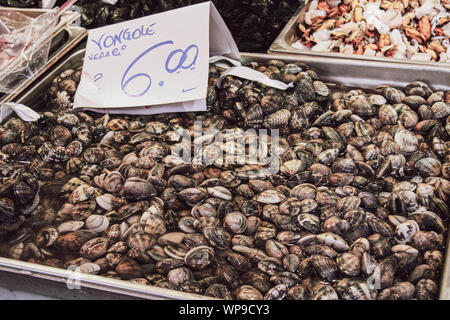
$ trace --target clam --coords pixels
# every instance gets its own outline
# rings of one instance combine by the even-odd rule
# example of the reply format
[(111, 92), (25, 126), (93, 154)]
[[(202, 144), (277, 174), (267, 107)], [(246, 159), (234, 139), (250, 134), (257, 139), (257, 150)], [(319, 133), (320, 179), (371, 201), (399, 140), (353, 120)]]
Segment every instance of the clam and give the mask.
[(86, 219), (85, 224), (86, 228), (91, 231), (99, 233), (101, 233), (107, 229), (109, 225), (109, 221), (105, 216), (97, 215), (91, 215)]
[(148, 199), (158, 194), (154, 186), (149, 182), (140, 178), (135, 177), (131, 177), (126, 180), (123, 186), (123, 196), (130, 199), (137, 200)]
[(214, 258), (214, 251), (211, 247), (203, 246), (198, 247), (194, 248), (187, 252), (184, 259), (186, 265), (193, 270), (202, 270), (210, 265)]

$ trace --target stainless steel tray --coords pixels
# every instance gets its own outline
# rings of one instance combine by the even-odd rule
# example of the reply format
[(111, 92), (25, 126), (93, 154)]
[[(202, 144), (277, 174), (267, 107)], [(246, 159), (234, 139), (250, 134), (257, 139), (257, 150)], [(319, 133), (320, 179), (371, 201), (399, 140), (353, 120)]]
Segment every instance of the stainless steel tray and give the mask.
[[(437, 90), (450, 90), (450, 69), (431, 66), (417, 66), (398, 63), (385, 64), (377, 61), (368, 62), (318, 57), (291, 55), (275, 55), (242, 53), (242, 62), (259, 61), (267, 61), (273, 59), (278, 59), (288, 62), (305, 62), (315, 69), (323, 80), (332, 82), (344, 86), (366, 88), (372, 88), (377, 85), (387, 83), (397, 87), (404, 86), (413, 80), (418, 79), (425, 81)], [(140, 298), (157, 299), (212, 299), (207, 297), (149, 286), (138, 285), (125, 281), (110, 279), (105, 277), (88, 275), (80, 275), (79, 280), (82, 288), (89, 288), (101, 292), (101, 291)], [(45, 279), (55, 288), (54, 282), (64, 283), (73, 276), (73, 272), (0, 257), (0, 278), (6, 274), (19, 274), (33, 278)], [(81, 49), (65, 59), (58, 66), (28, 89), (16, 102), (22, 103), (42, 111), (45, 106), (42, 102), (48, 87), (53, 78), (66, 69), (81, 66), (84, 56), (85, 50)], [(440, 286), (440, 299), (450, 299), (450, 257), (446, 251), (445, 256), (445, 262), (442, 272)], [(66, 297), (75, 290), (69, 290), (62, 284), (57, 289), (56, 295), (60, 297)], [(447, 238), (447, 249), (450, 244), (449, 238)], [(369, 80), (363, 79), (370, 76)]]
[[(24, 104), (33, 108), (37, 110), (44, 110), (47, 106), (45, 102), (45, 97), (48, 89), (53, 79), (55, 78), (65, 70), (71, 68), (77, 68), (82, 66), (84, 60), (85, 52), (84, 48), (74, 52), (69, 56), (59, 62), (54, 68), (50, 70), (40, 78), (22, 94), (17, 97), (14, 102)], [(83, 46), (85, 44), (80, 44)]]
[(244, 59), (254, 59), (258, 60), (277, 59), (289, 62), (301, 61), (312, 67), (320, 76), (322, 80), (339, 84), (350, 87), (371, 88), (383, 84), (388, 84), (395, 87), (403, 87), (415, 80), (421, 80), (429, 84), (436, 90), (450, 90), (450, 67), (445, 67), (441, 65), (424, 65), (406, 64), (392, 61), (388, 64), (381, 61), (369, 61), (335, 58), (333, 57), (286, 54), (271, 55), (261, 54), (243, 54)]
[(299, 8), (297, 12), (289, 21), (269, 48), (268, 53), (273, 54), (279, 53), (286, 54), (296, 54), (317, 57), (328, 57), (346, 59), (361, 61), (377, 61), (393, 63), (399, 63), (434, 66), (441, 66), (450, 68), (450, 63), (446, 62), (431, 62), (411, 60), (380, 57), (374, 57), (362, 55), (352, 55), (330, 52), (316, 52), (294, 48), (292, 44), (298, 40), (297, 29), (298, 23), (302, 23), (305, 19), (305, 15), (311, 3), (311, 0), (306, 0), (304, 5)]
[(87, 36), (88, 31), (84, 28), (76, 26), (67, 26), (58, 33), (52, 40), (51, 46), (49, 54), (49, 58), (47, 64), (44, 66), (37, 72), (35, 77), (27, 80), (19, 87), (14, 92), (7, 94), (0, 94), (0, 104), (5, 102), (9, 102), (13, 100), (46, 71), (49, 69), (81, 41)]
[[(36, 76), (21, 83), (13, 92), (6, 94), (2, 94), (0, 97), (0, 103), (10, 101), (27, 87), (38, 77), (58, 60), (63, 55), (62, 52), (66, 52), (87, 35), (86, 29), (75, 26), (70, 27), (68, 26), (81, 16), (78, 12), (70, 11), (66, 11), (61, 16), (58, 21), (53, 33), (46, 38), (39, 40), (41, 44), (47, 43), (52, 40), (49, 56), (47, 63), (39, 68), (36, 72)], [(14, 8), (0, 7), (0, 11), (10, 11), (12, 10), (21, 13), (30, 17), (35, 18), (40, 15), (49, 11), (46, 9), (28, 9)], [(54, 45), (55, 41), (61, 41), (61, 37), (66, 38), (68, 40), (65, 44), (61, 42), (60, 47), (61, 51), (56, 53), (51, 50)], [(15, 64), (19, 63), (19, 60), (16, 60), (9, 65), (4, 69), (8, 70)], [(4, 75), (0, 72), (0, 77), (4, 77)]]

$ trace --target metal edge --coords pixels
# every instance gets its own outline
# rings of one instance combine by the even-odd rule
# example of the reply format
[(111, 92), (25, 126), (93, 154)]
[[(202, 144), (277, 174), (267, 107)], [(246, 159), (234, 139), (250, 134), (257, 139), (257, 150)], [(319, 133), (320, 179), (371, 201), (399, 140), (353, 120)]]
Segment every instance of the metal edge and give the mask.
[[(249, 53), (241, 53), (242, 57), (247, 59), (254, 60), (266, 61), (270, 59), (276, 59), (288, 62), (302, 62), (307, 64), (321, 74), (322, 78), (328, 81), (341, 83), (347, 86), (356, 86), (364, 89), (368, 89), (383, 84), (395, 85), (394, 82), (400, 82), (399, 78), (403, 77), (402, 85), (407, 85), (413, 80), (422, 80), (428, 82), (437, 90), (450, 90), (450, 68), (437, 65), (423, 65), (407, 64), (396, 62), (392, 62), (388, 64), (380, 61), (370, 61), (354, 60), (337, 58), (312, 56), (293, 54), (271, 54)], [(359, 80), (352, 83), (342, 83), (342, 75), (335, 72), (343, 66), (347, 66), (345, 70), (357, 69), (363, 71), (355, 75), (354, 79)], [(381, 73), (386, 76), (378, 81), (368, 75), (380, 74)]]
[(295, 30), (297, 21), (300, 21), (300, 16), (306, 12), (310, 5), (311, 1), (309, 0), (305, 0), (305, 4), (298, 9), (297, 13), (293, 16), (282, 30), (278, 37), (274, 41), (269, 48), (267, 52), (270, 54), (293, 54), (317, 57), (322, 57), (339, 58), (352, 60), (371, 61), (380, 61), (386, 63), (401, 63), (411, 65), (420, 65), (429, 66), (431, 65), (450, 68), (450, 62), (430, 62), (406, 59), (387, 58), (379, 57), (374, 57), (362, 55), (352, 55), (330, 52), (325, 53), (303, 50), (294, 48), (287, 40), (288, 34)]
[[(0, 271), (9, 272), (22, 275), (29, 276), (61, 283), (74, 284), (75, 280), (82, 287), (140, 298), (160, 300), (213, 300), (214, 298), (195, 294), (172, 290), (153, 286), (136, 284), (128, 281), (120, 280), (94, 275), (84, 274), (73, 271), (56, 268), (0, 257)], [(68, 288), (66, 290), (75, 290)]]
[[(139, 285), (126, 281), (113, 279), (101, 276), (85, 275), (81, 275), (82, 286), (101, 291), (108, 291), (133, 297), (159, 299), (195, 299), (210, 300), (214, 298), (204, 296), (150, 286)], [(427, 66), (414, 66), (398, 63), (394, 63), (387, 65), (378, 61), (365, 62), (361, 61), (351, 61), (343, 59), (336, 59), (321, 57), (317, 58), (295, 55), (274, 55), (242, 52), (241, 56), (243, 60), (264, 61), (275, 59), (279, 59), (289, 62), (303, 62), (308, 63), (312, 62), (322, 64), (328, 63), (339, 64), (356, 64), (360, 67), (386, 68), (394, 70), (417, 69), (433, 72), (443, 72), (449, 75), (450, 80), (450, 69), (431, 65)], [(69, 277), (73, 277), (73, 272), (61, 269), (55, 268), (4, 258), (0, 258), (0, 270), (3, 271), (27, 275), (52, 281), (62, 282), (67, 281)], [(439, 299), (446, 300), (450, 299), (450, 288), (447, 288), (446, 283), (450, 284), (450, 258), (448, 250), (450, 246), (450, 237), (447, 237), (447, 245), (445, 255), (445, 263), (442, 270), (440, 285), (440, 294)], [(72, 60), (84, 57), (85, 49), (80, 49), (64, 60), (48, 75), (41, 82), (54, 76), (55, 73), (59, 72), (69, 64), (73, 64)], [(34, 84), (20, 100), (25, 100), (39, 84)]]
[(439, 300), (450, 300), (450, 246), (450, 235), (448, 232), (447, 238), (447, 242), (446, 251), (444, 257), (443, 270), (441, 275), (440, 284), (439, 296)]

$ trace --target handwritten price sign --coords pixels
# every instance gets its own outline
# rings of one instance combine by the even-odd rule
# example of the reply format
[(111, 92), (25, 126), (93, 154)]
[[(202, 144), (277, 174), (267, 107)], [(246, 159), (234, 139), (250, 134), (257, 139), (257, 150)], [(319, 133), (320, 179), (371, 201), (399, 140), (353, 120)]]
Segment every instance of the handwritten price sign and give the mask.
[[(239, 58), (238, 50), (226, 26), (215, 8), (210, 2), (195, 5), (92, 30), (89, 34), (81, 81), (75, 97), (74, 108), (105, 109), (111, 110), (120, 109), (121, 113), (150, 113), (206, 110), (206, 99), (210, 53), (227, 55), (233, 58)], [(128, 112), (121, 112), (127, 107)], [(144, 106), (147, 108), (135, 108)]]
[[(126, 70), (121, 80), (121, 90), (128, 96), (134, 98), (140, 97), (146, 94), (152, 86), (152, 79), (148, 73), (138, 73), (131, 76), (133, 67), (142, 59), (143, 59), (154, 50), (167, 45), (174, 45), (174, 41), (163, 41), (147, 49), (134, 60), (131, 63)], [(197, 45), (192, 44), (184, 50), (180, 49), (176, 49), (170, 52), (165, 63), (165, 70), (168, 74), (177, 73), (181, 73), (182, 70), (195, 70), (195, 64), (197, 61), (199, 53), (199, 49)], [(144, 90), (132, 86), (129, 83), (138, 78), (145, 78), (143, 80), (148, 82)], [(197, 87), (187, 89), (182, 89), (183, 94), (184, 93), (195, 90)], [(158, 86), (162, 87), (164, 85), (164, 81), (160, 81)], [(127, 87), (131, 87), (131, 89), (127, 89)], [(135, 90), (135, 93), (130, 92)], [(177, 62), (173, 62), (174, 59)]]

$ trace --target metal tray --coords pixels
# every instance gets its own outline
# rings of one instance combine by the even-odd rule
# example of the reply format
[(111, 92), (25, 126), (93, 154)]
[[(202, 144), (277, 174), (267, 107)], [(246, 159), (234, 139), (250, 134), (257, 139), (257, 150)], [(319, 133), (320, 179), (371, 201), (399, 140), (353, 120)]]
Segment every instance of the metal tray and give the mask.
[[(9, 102), (32, 83), (37, 78), (46, 70), (50, 67), (70, 49), (87, 35), (86, 29), (75, 26), (68, 26), (81, 16), (78, 12), (70, 11), (66, 11), (61, 16), (58, 21), (53, 33), (48, 38), (39, 40), (41, 44), (51, 41), (49, 56), (47, 63), (39, 68), (36, 72), (34, 77), (22, 82), (13, 92), (0, 95), (0, 103)], [(0, 7), (0, 11), (9, 11), (13, 10), (33, 18), (50, 11), (46, 9), (25, 9)], [(16, 59), (13, 63), (20, 63)], [(5, 68), (11, 68), (10, 64)], [(56, 52), (54, 51), (60, 49)]]
[(332, 52), (316, 52), (294, 48), (291, 44), (292, 44), (298, 40), (297, 29), (298, 23), (302, 23), (305, 19), (305, 15), (311, 3), (311, 0), (306, 0), (304, 5), (299, 8), (297, 12), (289, 21), (269, 48), (268, 53), (273, 54), (279, 53), (288, 54), (296, 54), (317, 57), (327, 57), (356, 60), (361, 61), (377, 61), (393, 63), (398, 63), (439, 66), (450, 68), (450, 62), (431, 62), (412, 60), (380, 57), (376, 57), (361, 55), (357, 55), (353, 54), (351, 55)]
[[(426, 81), (436, 90), (450, 90), (450, 69), (427, 66), (418, 66), (395, 63), (387, 65), (381, 62), (374, 61), (369, 63), (361, 61), (354, 61), (347, 59), (337, 59), (318, 57), (291, 55), (275, 55), (242, 53), (242, 62), (259, 61), (267, 61), (273, 59), (278, 59), (288, 62), (305, 62), (315, 69), (323, 80), (330, 81), (343, 86), (367, 88), (386, 83), (399, 87), (403, 86), (416, 79)], [(99, 276), (85, 275), (79, 275), (80, 286), (96, 292), (93, 296), (100, 298), (112, 293), (129, 297), (153, 299), (213, 299), (208, 297), (149, 286), (143, 286), (124, 281)], [(0, 257), (0, 279), (8, 274), (20, 275), (32, 279), (44, 279), (51, 290), (55, 290), (55, 295), (59, 297), (83, 297), (78, 290), (68, 290), (64, 283), (73, 276), (73, 272)], [(27, 105), (41, 111), (45, 110), (44, 96), (52, 79), (65, 69), (81, 66), (86, 51), (82, 49), (75, 52), (60, 63), (57, 67), (40, 79), (21, 96), (15, 101)], [(446, 251), (444, 265), (442, 271), (440, 286), (440, 299), (450, 300), (450, 257)], [(447, 249), (450, 245), (450, 238), (447, 238)], [(366, 76), (370, 80), (363, 80)]]
[[(73, 69), (82, 66), (84, 59), (85, 53), (85, 49), (83, 48), (78, 50), (77, 50), (69, 56), (63, 60), (59, 61), (58, 65), (53, 68), (46, 73), (40, 78), (30, 87), (22, 94), (17, 97), (14, 102), (20, 103), (29, 106), (38, 111), (46, 109), (45, 97), (48, 89), (53, 79), (67, 69), (71, 68)], [(85, 47), (84, 43), (79, 46)]]
[(48, 62), (37, 72), (35, 77), (27, 80), (19, 87), (13, 92), (8, 94), (0, 94), (0, 104), (5, 102), (9, 102), (13, 100), (46, 71), (49, 69), (81, 41), (87, 36), (88, 31), (84, 28), (76, 26), (67, 26), (54, 37), (52, 41), (50, 49)]

